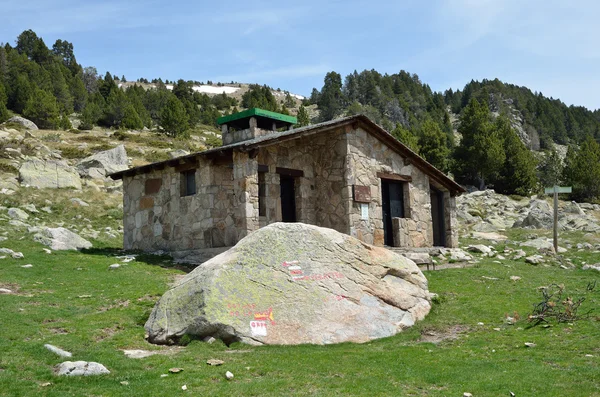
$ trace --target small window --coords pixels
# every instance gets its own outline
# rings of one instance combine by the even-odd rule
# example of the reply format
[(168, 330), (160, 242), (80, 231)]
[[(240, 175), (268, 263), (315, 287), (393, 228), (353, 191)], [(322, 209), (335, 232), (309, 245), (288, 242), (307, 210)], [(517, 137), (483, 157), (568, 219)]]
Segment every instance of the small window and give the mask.
[(194, 195), (196, 192), (195, 170), (185, 171), (180, 173), (180, 186), (181, 196), (187, 196)]
[(258, 175), (258, 184), (259, 212), (259, 216), (266, 216), (266, 188), (265, 173), (263, 172), (259, 172)]

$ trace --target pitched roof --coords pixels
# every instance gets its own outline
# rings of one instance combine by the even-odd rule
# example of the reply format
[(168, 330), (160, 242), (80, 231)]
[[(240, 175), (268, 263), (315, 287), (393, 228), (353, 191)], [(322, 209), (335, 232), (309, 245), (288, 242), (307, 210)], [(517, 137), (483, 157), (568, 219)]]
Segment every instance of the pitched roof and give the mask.
[(453, 194), (466, 192), (464, 188), (425, 160), (382, 128), (363, 115), (355, 115), (304, 127), (280, 132), (275, 132), (249, 140), (238, 142), (172, 159), (132, 168), (108, 175), (114, 179), (120, 179), (127, 176), (150, 172), (155, 169), (161, 169), (167, 166), (177, 166), (183, 161), (192, 159), (198, 156), (203, 156), (221, 153), (235, 149), (245, 151), (281, 142), (336, 129), (348, 125), (355, 127), (360, 125), (365, 131), (369, 132), (430, 177), (439, 184), (446, 188)]

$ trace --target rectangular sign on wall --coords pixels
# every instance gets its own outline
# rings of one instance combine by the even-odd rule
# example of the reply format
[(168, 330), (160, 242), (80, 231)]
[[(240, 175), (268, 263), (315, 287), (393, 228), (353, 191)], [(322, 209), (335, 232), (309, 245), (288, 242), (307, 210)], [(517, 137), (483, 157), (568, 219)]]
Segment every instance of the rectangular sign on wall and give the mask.
[(370, 188), (369, 186), (365, 186), (353, 185), (353, 192), (354, 200), (355, 202), (368, 203), (371, 201), (371, 197)]
[(364, 203), (362, 203), (360, 204), (361, 210), (361, 220), (368, 220), (369, 218), (369, 205)]

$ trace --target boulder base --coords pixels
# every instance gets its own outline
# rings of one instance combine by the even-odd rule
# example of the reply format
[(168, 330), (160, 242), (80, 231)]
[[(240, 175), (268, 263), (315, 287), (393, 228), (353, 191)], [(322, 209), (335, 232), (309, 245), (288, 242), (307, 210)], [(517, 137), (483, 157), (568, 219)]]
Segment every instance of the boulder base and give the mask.
[(145, 326), (151, 342), (160, 344), (177, 343), (184, 334), (196, 338), (214, 336), (228, 343), (238, 341), (254, 344), (324, 344), (346, 342), (363, 342), (392, 335), (424, 318), (431, 308), (426, 278), (412, 261), (386, 249), (367, 245), (354, 238), (329, 229), (298, 223), (275, 223), (251, 233), (234, 247), (203, 264), (190, 273), (164, 294), (153, 310)]

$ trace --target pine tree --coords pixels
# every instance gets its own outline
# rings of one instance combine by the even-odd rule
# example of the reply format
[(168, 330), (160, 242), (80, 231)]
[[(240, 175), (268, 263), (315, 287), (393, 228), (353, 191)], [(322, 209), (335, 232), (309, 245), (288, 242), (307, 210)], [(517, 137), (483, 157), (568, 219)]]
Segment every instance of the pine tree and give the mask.
[(310, 118), (308, 113), (306, 109), (303, 105), (300, 105), (297, 116), (298, 123), (297, 126), (301, 127), (308, 126), (310, 123)]
[(564, 166), (563, 162), (555, 149), (553, 149), (546, 153), (544, 158), (541, 162), (538, 171), (539, 178), (540, 182), (543, 187), (551, 187), (556, 185), (560, 185), (562, 178), (562, 174)]
[(421, 127), (419, 139), (420, 153), (426, 160), (440, 170), (447, 171), (449, 164), (449, 160), (450, 150), (447, 146), (446, 139), (446, 135), (437, 123), (430, 119), (427, 119)]
[(461, 124), (458, 130), (462, 135), (460, 144), (455, 151), (455, 160), (454, 164), (455, 174), (461, 183), (477, 183), (480, 189), (485, 188), (487, 180), (492, 181), (497, 177), (505, 159), (503, 143), (498, 131), (492, 126), (489, 108), (485, 102), (481, 103), (473, 97), (465, 108), (461, 119)]
[(322, 121), (327, 121), (333, 119), (342, 112), (344, 103), (342, 89), (341, 75), (333, 71), (326, 74), (324, 81), (324, 85), (320, 93), (318, 101), (318, 105), (322, 115), (320, 117)]
[(571, 199), (582, 201), (596, 200), (600, 198), (600, 145), (590, 135), (582, 144), (579, 150), (575, 151), (572, 147), (569, 147), (564, 172), (564, 179), (566, 183), (572, 187), (572, 192)]
[(59, 124), (59, 119), (60, 115), (56, 99), (52, 94), (46, 91), (36, 88), (33, 94), (27, 103), (23, 112), (23, 115), (34, 122), (39, 128), (46, 129), (55, 129)]
[(173, 136), (184, 136), (188, 128), (188, 116), (185, 107), (177, 97), (172, 94), (168, 99), (161, 113), (160, 125), (167, 134)]
[(414, 135), (408, 130), (402, 127), (402, 125), (398, 124), (391, 133), (394, 137), (409, 148), (416, 153), (419, 153), (419, 149), (418, 138)]
[(499, 136), (503, 137), (503, 147), (505, 155), (505, 160), (500, 170), (498, 178), (494, 184), (494, 188), (498, 193), (507, 194), (517, 194), (522, 196), (526, 196), (530, 194), (537, 188), (538, 180), (536, 173), (536, 168), (537, 162), (533, 154), (522, 142), (506, 117), (501, 116), (496, 119), (493, 127)]
[(81, 130), (91, 130), (98, 122), (102, 116), (102, 110), (98, 104), (92, 101), (88, 102), (81, 115), (81, 123), (78, 128)]
[(144, 125), (141, 119), (136, 110), (132, 104), (127, 104), (125, 107), (122, 121), (120, 125), (123, 128), (129, 129), (138, 130), (142, 129)]
[(6, 106), (8, 97), (5, 91), (4, 86), (0, 80), (0, 123), (4, 122), (5, 121), (9, 118), (9, 114)]
[(60, 117), (58, 124), (58, 128), (66, 131), (71, 129), (72, 128), (72, 124), (67, 115), (63, 114)]

